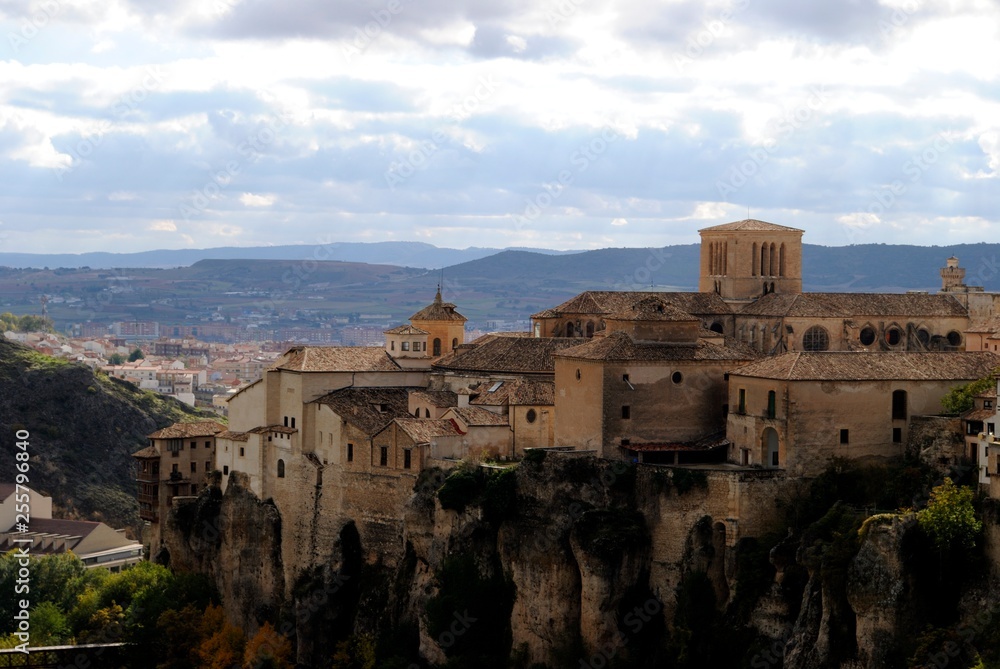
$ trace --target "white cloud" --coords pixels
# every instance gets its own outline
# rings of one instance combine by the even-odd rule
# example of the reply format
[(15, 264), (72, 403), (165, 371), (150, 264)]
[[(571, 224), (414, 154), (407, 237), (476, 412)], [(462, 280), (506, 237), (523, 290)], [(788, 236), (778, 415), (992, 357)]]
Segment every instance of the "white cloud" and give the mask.
[(269, 207), (273, 205), (276, 199), (274, 195), (261, 195), (249, 193), (243, 193), (240, 197), (240, 201), (244, 206), (251, 207)]
[(177, 225), (171, 220), (157, 220), (149, 223), (147, 229), (160, 232), (177, 232)]
[(624, 226), (628, 225), (628, 221), (624, 218), (616, 218), (611, 221), (611, 226)]

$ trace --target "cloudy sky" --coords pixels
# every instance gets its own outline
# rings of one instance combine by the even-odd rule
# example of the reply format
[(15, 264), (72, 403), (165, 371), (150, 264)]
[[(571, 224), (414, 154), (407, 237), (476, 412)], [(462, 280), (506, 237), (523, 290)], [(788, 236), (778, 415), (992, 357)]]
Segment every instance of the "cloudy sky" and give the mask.
[(936, 244), (998, 240), (1000, 224), (1000, 7), (994, 0), (763, 0), (638, 2), (633, 0), (179, 0), (0, 0), (0, 250), (30, 252), (68, 252), (352, 241), (417, 240), (444, 246), (579, 248), (695, 243), (700, 227), (751, 217), (803, 228), (806, 242), (833, 245), (870, 242)]

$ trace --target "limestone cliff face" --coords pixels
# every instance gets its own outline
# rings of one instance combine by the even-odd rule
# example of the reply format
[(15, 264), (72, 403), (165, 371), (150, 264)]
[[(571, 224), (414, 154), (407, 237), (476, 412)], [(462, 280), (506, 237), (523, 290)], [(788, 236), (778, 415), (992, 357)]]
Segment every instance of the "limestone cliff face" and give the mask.
[[(549, 454), (544, 462), (523, 462), (506, 482), (512, 486), (506, 495), (498, 493), (494, 473), (481, 473), (460, 504), (443, 507), (442, 475), (419, 480), (397, 511), (402, 534), (383, 560), (372, 540), (382, 541), (356, 500), (334, 517), (288, 521), (275, 503), (259, 501), (236, 474), (224, 496), (215, 488), (204, 491), (195, 503), (175, 508), (164, 532), (171, 566), (212, 574), (219, 586), (232, 620), (251, 630), (265, 619), (289, 621), (301, 666), (326, 666), (337, 641), (360, 635), (396, 641), (395, 655), (407, 664), (419, 658), (438, 666), (458, 658), (512, 655), (523, 666), (608, 666), (613, 659), (627, 666), (667, 666), (679, 653), (710, 652), (739, 635), (753, 667), (878, 669), (901, 666), (914, 646), (913, 630), (932, 619), (927, 602), (927, 574), (913, 566), (913, 518), (891, 516), (872, 520), (859, 537), (854, 509), (838, 506), (802, 535), (784, 532), (774, 501), (787, 493), (790, 485), (777, 472), (684, 472), (632, 466), (590, 458)], [(327, 549), (302, 551), (282, 544), (303, 539), (302, 528), (314, 523), (325, 527)], [(996, 553), (1000, 532), (987, 523), (989, 549)], [(959, 615), (969, 617), (982, 602), (970, 596)], [(688, 608), (710, 601), (697, 620)], [(720, 639), (696, 637), (719, 629)], [(676, 666), (730, 666), (715, 662)], [(378, 513), (387, 514), (385, 499), (380, 499)]]
[(280, 549), (282, 520), (274, 505), (260, 501), (250, 489), (248, 477), (238, 472), (231, 475), (225, 495), (220, 494), (217, 471), (215, 480), (195, 501), (175, 507), (170, 514), (163, 529), (166, 554), (158, 557), (175, 569), (209, 574), (213, 577), (221, 593), (228, 618), (252, 634), (263, 621), (274, 619), (283, 604), (284, 585)]

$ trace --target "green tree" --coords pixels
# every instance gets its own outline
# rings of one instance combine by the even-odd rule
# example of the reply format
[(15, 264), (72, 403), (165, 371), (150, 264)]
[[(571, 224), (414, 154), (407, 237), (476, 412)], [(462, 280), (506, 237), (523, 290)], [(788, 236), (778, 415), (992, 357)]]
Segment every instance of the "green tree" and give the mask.
[(61, 645), (69, 639), (71, 635), (66, 616), (58, 606), (51, 602), (45, 601), (35, 606), (31, 612), (31, 639), (32, 645), (43, 646)]
[(128, 359), (129, 362), (134, 362), (140, 359), (144, 359), (145, 357), (141, 349), (137, 347), (129, 354)]
[(940, 549), (955, 547), (968, 549), (974, 547), (977, 536), (982, 529), (982, 522), (976, 518), (973, 502), (973, 492), (971, 488), (956, 486), (950, 478), (946, 478), (942, 484), (933, 488), (927, 507), (916, 514), (919, 525)]
[(125, 358), (122, 354), (118, 353), (112, 353), (107, 359), (109, 365), (120, 365), (125, 362)]
[(959, 414), (974, 408), (974, 397), (995, 387), (997, 374), (1000, 374), (1000, 367), (986, 377), (954, 388), (941, 398), (941, 404), (945, 413), (952, 414)]

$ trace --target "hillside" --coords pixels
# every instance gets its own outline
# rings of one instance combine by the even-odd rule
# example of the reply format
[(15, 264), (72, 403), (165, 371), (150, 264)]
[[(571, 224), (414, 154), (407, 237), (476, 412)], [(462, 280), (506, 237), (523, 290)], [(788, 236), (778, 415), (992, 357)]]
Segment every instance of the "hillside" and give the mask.
[(135, 527), (139, 524), (132, 454), (146, 445), (146, 435), (179, 420), (216, 417), (155, 393), (140, 390), (131, 384), (94, 373), (86, 367), (49, 357), (0, 337), (0, 471), (0, 481), (13, 482), (15, 477), (14, 436), (19, 429), (30, 432), (30, 456), (29, 487), (52, 497), (59, 513), (67, 517), (102, 520), (115, 527)]

